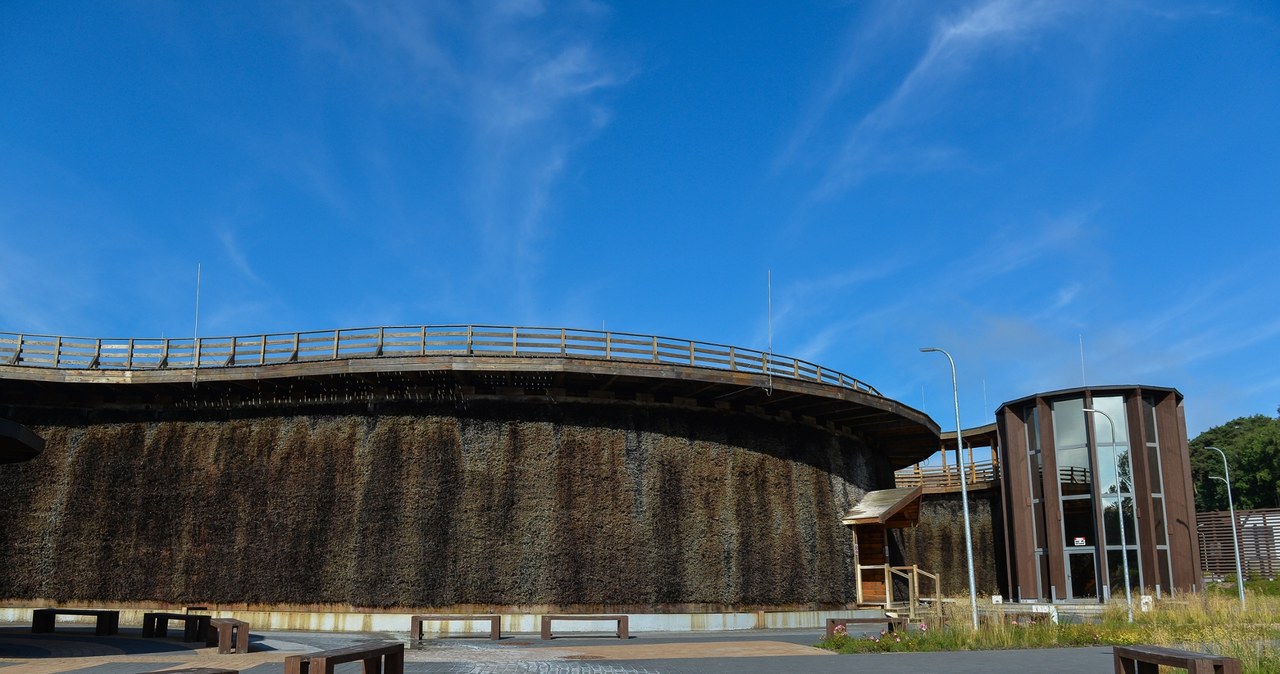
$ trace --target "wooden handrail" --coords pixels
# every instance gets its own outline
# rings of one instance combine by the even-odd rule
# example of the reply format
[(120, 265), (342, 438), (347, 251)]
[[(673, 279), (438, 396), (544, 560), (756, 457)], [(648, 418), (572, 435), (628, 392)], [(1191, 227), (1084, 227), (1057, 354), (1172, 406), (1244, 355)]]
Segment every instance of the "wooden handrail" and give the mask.
[(87, 338), (0, 332), (0, 362), (11, 366), (66, 370), (174, 370), (256, 366), (311, 361), (444, 355), (457, 356), (557, 357), (688, 366), (757, 374), (769, 374), (790, 379), (815, 382), (883, 397), (874, 387), (851, 376), (803, 360), (735, 346), (648, 335), (563, 328), (478, 325), (390, 326), (242, 336), (185, 338)]
[(988, 460), (975, 462), (963, 467), (953, 465), (937, 466), (922, 466), (918, 464), (895, 472), (895, 482), (898, 487), (913, 487), (917, 486), (941, 488), (958, 487), (963, 474), (967, 479), (965, 484), (973, 484), (996, 481), (999, 477), (998, 463)]

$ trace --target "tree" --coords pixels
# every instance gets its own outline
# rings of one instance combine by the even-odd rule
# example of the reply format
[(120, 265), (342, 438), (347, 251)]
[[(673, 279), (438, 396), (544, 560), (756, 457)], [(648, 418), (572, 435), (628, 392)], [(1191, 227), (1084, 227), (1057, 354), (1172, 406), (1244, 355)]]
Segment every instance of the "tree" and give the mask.
[(1222, 461), (1219, 455), (1205, 447), (1214, 446), (1224, 451), (1230, 464), (1233, 495), (1237, 509), (1267, 508), (1280, 507), (1280, 417), (1272, 418), (1260, 414), (1236, 419), (1205, 431), (1189, 443), (1190, 456), (1197, 511), (1228, 510), (1225, 485), (1209, 476), (1222, 476)]

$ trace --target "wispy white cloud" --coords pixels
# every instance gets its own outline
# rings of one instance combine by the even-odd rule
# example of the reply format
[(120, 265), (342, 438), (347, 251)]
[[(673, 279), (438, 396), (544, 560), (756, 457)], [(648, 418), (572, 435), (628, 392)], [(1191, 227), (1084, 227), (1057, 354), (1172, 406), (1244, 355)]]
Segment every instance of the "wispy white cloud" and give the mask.
[(388, 95), (420, 107), (420, 114), (438, 126), (455, 127), (469, 147), (458, 177), (481, 258), (476, 279), (510, 285), (514, 308), (536, 314), (540, 303), (536, 286), (541, 270), (558, 188), (576, 150), (593, 139), (612, 119), (606, 93), (626, 82), (633, 70), (602, 47), (597, 35), (608, 9), (589, 2), (550, 6), (533, 0), (511, 0), (495, 4), (411, 3), (349, 3), (355, 34), (350, 36), (346, 26), (307, 27), (321, 36), (311, 42), (345, 63), (395, 88)]
[(238, 242), (236, 232), (225, 226), (217, 227), (217, 235), (225, 254), (232, 265), (245, 278), (258, 285), (267, 285), (255, 271), (249, 262), (243, 249)]
[[(966, 73), (986, 54), (1012, 45), (1031, 44), (1043, 31), (1074, 10), (1071, 4), (1039, 0), (985, 0), (935, 24), (925, 47), (898, 81), (880, 101), (838, 133), (837, 149), (809, 197), (812, 201), (830, 198), (852, 187), (871, 174), (883, 172), (909, 172), (934, 170), (963, 161), (961, 149), (943, 141), (894, 136), (896, 132), (935, 116), (952, 92), (963, 89)], [(819, 124), (853, 88), (853, 73), (865, 67), (857, 60), (877, 51), (885, 37), (880, 28), (893, 22), (883, 17), (867, 23), (871, 29), (854, 32), (829, 80), (779, 156), (779, 163), (786, 163), (814, 138)], [(885, 12), (899, 12), (893, 4)]]

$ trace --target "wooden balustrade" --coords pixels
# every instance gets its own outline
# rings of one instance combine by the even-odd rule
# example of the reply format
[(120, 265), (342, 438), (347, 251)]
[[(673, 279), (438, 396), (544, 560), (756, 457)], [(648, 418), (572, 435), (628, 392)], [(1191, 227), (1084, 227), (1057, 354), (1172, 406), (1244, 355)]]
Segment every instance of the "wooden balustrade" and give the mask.
[(399, 326), (224, 337), (176, 338), (87, 338), (21, 334), (0, 332), (0, 365), (77, 370), (169, 370), (255, 366), (311, 361), (446, 355), (457, 356), (565, 357), (680, 365), (761, 374), (821, 383), (879, 396), (878, 390), (854, 377), (798, 359), (740, 347), (657, 336), (560, 328), (454, 325), (450, 326)]
[(956, 491), (960, 490), (961, 476), (964, 475), (966, 487), (970, 489), (985, 488), (1000, 479), (999, 465), (997, 461), (988, 460), (971, 462), (964, 466), (949, 465), (937, 466), (923, 466), (919, 464), (895, 472), (895, 482), (897, 487), (923, 487), (926, 492), (937, 492)]

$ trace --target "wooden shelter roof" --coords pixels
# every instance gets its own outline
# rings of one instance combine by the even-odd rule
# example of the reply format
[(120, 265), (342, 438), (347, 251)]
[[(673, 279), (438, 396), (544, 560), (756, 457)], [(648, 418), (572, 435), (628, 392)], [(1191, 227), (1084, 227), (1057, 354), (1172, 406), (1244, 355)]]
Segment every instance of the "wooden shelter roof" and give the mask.
[(848, 511), (842, 520), (845, 525), (856, 525), (878, 524), (890, 528), (904, 528), (918, 524), (920, 512), (920, 499), (924, 489), (918, 487), (898, 488), (868, 492), (861, 501)]
[(20, 424), (6, 419), (0, 419), (0, 463), (11, 463), (29, 460), (39, 454), (45, 446), (45, 440)]

